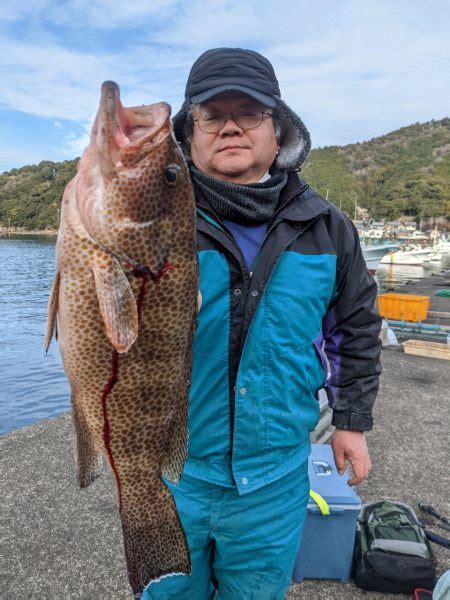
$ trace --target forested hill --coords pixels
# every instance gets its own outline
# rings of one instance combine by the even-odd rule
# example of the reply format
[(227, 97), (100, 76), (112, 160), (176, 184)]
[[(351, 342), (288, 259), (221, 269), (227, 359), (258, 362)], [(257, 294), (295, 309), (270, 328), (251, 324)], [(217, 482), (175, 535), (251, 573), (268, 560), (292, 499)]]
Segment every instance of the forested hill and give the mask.
[(78, 159), (60, 162), (43, 161), (37, 165), (26, 166), (0, 174), (0, 227), (23, 228), (31, 230), (56, 229), (58, 224), (59, 210), (64, 190), (67, 184), (75, 176)]
[[(330, 200), (353, 216), (355, 204), (367, 208), (374, 218), (394, 219), (405, 213), (419, 218), (450, 215), (450, 118), (441, 120), (412, 125), (366, 142), (342, 146), (331, 146), (313, 150), (301, 174), (311, 185)], [(30, 229), (41, 229), (56, 228), (60, 203), (65, 186), (75, 174), (77, 159), (60, 162), (43, 161), (37, 165), (26, 166), (0, 174), (0, 227), (12, 227)]]
[(330, 146), (312, 151), (309, 159), (302, 171), (302, 176), (324, 196), (328, 190), (329, 199), (353, 216), (356, 199), (359, 206), (365, 207), (374, 218), (394, 219), (405, 213), (418, 218), (450, 215), (450, 118), (440, 120), (408, 126), (366, 142), (341, 146)]

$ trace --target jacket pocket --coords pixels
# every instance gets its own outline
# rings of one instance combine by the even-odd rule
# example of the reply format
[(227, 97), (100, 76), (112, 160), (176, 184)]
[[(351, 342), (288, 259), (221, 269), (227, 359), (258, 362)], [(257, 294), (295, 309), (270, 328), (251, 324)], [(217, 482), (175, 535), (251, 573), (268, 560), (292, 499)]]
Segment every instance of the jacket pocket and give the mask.
[(316, 354), (313, 344), (309, 343), (294, 349), (289, 352), (277, 357), (269, 366), (269, 375), (266, 388), (266, 440), (268, 448), (284, 448), (293, 447), (305, 444), (309, 436), (309, 432), (313, 430), (319, 420), (319, 405), (316, 399), (316, 391), (323, 385), (324, 373), (321, 363)]

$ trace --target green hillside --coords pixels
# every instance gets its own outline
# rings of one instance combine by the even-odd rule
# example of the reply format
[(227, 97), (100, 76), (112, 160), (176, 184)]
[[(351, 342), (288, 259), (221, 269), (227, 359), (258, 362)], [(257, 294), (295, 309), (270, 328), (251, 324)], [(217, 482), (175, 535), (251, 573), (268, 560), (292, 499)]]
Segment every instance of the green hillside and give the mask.
[[(313, 150), (302, 172), (302, 176), (316, 189), (334, 203), (353, 216), (356, 201), (359, 206), (367, 208), (375, 219), (393, 219), (405, 214), (420, 218), (450, 215), (450, 118), (412, 125), (366, 142), (353, 144), (341, 147), (333, 146)], [(37, 165), (26, 166), (0, 174), (0, 227), (12, 227), (30, 229), (56, 228), (59, 207), (64, 189), (68, 182), (75, 175), (77, 159), (60, 162), (43, 161)]]
[(450, 118), (408, 126), (369, 141), (340, 147), (334, 146), (313, 150), (302, 172), (306, 180), (321, 193), (325, 195), (327, 190), (329, 199), (352, 215), (356, 197), (358, 205), (367, 208), (374, 218), (394, 219), (403, 214), (410, 215), (418, 218), (450, 215)]
[(57, 229), (59, 209), (63, 193), (67, 184), (74, 176), (76, 172), (76, 166), (78, 159), (60, 162), (43, 161), (37, 165), (29, 165), (0, 174), (0, 227), (10, 227), (23, 228), (30, 230)]

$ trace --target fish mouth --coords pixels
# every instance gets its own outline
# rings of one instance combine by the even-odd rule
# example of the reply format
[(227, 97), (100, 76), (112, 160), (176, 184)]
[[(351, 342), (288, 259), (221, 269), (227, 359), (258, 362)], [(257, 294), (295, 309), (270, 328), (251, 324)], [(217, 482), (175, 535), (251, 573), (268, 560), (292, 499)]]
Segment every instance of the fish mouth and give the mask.
[(136, 107), (124, 107), (120, 101), (120, 87), (114, 81), (106, 81), (102, 84), (100, 104), (92, 133), (92, 141), (95, 141), (99, 152), (100, 162), (107, 162), (111, 167), (121, 161), (124, 156), (130, 156), (140, 154), (143, 146), (148, 146), (149, 151), (170, 133), (170, 106), (164, 102)]

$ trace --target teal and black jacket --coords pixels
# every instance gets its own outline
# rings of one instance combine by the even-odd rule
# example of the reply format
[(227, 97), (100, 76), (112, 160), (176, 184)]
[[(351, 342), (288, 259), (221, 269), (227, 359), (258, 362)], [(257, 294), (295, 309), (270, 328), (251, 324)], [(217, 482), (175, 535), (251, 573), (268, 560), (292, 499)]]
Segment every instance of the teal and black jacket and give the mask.
[(194, 342), (194, 358), (190, 395), (188, 456), (184, 473), (221, 485), (236, 485), (240, 494), (255, 490), (283, 476), (301, 464), (310, 452), (309, 435), (319, 420), (318, 391), (325, 386), (333, 412), (333, 424), (340, 428), (364, 431), (372, 428), (372, 407), (378, 389), (381, 321), (375, 306), (377, 286), (367, 270), (355, 228), (349, 219), (292, 173), (289, 177), (250, 274), (239, 248), (228, 230), (202, 199), (198, 198), (197, 240), (202, 300)]

